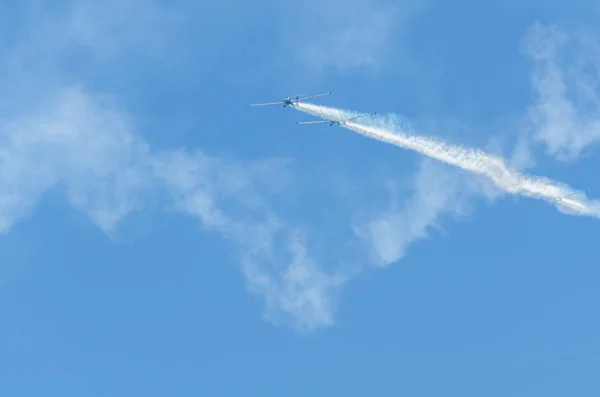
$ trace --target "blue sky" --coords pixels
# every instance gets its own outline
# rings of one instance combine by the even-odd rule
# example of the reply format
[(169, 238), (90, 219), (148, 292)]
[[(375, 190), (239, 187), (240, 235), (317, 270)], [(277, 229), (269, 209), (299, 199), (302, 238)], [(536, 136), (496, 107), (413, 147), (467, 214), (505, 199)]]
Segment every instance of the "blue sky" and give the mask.
[(598, 198), (596, 145), (600, 138), (600, 49), (598, 45), (600, 9), (593, 1), (508, 1), (503, 5), (479, 2), (327, 0), (196, 3), (187, 1), (30, 1), (2, 3), (0, 131), (0, 396), (165, 396), (229, 395), (596, 396), (600, 391), (598, 298), (597, 218), (566, 215), (544, 201), (492, 193), (467, 172), (336, 127), (295, 125), (313, 117), (287, 108), (247, 108), (248, 103), (278, 100), (292, 94), (334, 93), (314, 103), (366, 112), (393, 113), (420, 134), (502, 155), (513, 167), (585, 190), (588, 198)]

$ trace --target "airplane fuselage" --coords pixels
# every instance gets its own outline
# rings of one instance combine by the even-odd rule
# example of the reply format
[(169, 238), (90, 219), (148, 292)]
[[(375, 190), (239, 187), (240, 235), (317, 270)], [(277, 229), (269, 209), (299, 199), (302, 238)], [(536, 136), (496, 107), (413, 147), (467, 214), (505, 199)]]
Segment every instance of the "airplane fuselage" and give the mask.
[(283, 107), (292, 106), (294, 106), (297, 101), (299, 97), (296, 97), (296, 101), (295, 101), (290, 97), (286, 98), (282, 101), (284, 102)]
[(329, 93), (320, 94), (302, 98), (298, 95), (294, 96), (290, 96), (286, 98), (279, 102), (265, 103), (250, 104), (249, 106), (257, 106), (276, 105), (280, 105), (280, 104), (284, 107), (291, 106), (295, 106), (301, 101), (303, 101), (322, 96), (331, 94), (331, 92), (327, 92)]

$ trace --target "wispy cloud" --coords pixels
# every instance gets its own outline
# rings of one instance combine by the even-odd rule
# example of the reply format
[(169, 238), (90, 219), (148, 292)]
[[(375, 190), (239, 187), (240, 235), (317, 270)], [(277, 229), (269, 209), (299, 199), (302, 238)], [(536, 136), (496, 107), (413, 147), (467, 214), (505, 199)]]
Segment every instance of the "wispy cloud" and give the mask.
[(536, 99), (527, 114), (528, 126), (524, 142), (519, 147), (520, 160), (527, 159), (530, 147), (539, 144), (545, 145), (548, 154), (565, 161), (577, 158), (585, 148), (600, 141), (600, 46), (597, 41), (598, 36), (590, 32), (577, 32), (570, 34), (554, 26), (548, 26), (537, 23), (531, 27), (523, 44), (524, 53), (530, 58), (533, 64), (531, 79)]
[(88, 0), (81, 0), (73, 3), (73, 7), (64, 17), (64, 23), (68, 24), (62, 31), (67, 33), (68, 38), (74, 49), (80, 48), (89, 49), (97, 60), (107, 60), (124, 54), (124, 48), (128, 52), (127, 57), (143, 55), (159, 58), (164, 53), (178, 28), (179, 23), (185, 20), (184, 15), (175, 8), (155, 1), (129, 0), (122, 1), (114, 0), (100, 2)]
[(192, 154), (179, 151), (157, 156), (154, 161), (156, 175), (166, 187), (177, 211), (190, 216), (198, 217), (206, 228), (218, 232), (225, 238), (234, 242), (238, 246), (244, 275), (249, 289), (265, 298), (267, 306), (266, 317), (276, 323), (291, 324), (297, 331), (308, 331), (333, 324), (335, 309), (334, 302), (337, 289), (347, 280), (345, 275), (327, 274), (312, 256), (307, 246), (302, 229), (281, 219), (271, 210), (271, 203), (265, 200), (266, 195), (278, 194), (269, 187), (279, 183), (274, 177), (274, 169), (280, 175), (287, 166), (287, 162), (275, 159), (246, 163), (209, 157), (199, 152)]
[(412, 244), (429, 236), (430, 230), (440, 228), (443, 216), (457, 216), (464, 215), (470, 211), (468, 207), (470, 194), (466, 188), (468, 182), (465, 174), (439, 163), (426, 159), (421, 162), (421, 167), (414, 177), (413, 182), (414, 193), (411, 197), (402, 203), (398, 198), (392, 198), (387, 209), (371, 216), (364, 224), (356, 225), (355, 232), (359, 238), (363, 239), (370, 253), (371, 263), (378, 266), (386, 266), (403, 258)]
[(122, 217), (141, 206), (144, 190), (150, 187), (146, 177), (148, 147), (133, 134), (126, 118), (112, 109), (99, 106), (77, 86), (59, 92), (39, 108), (3, 120), (1, 133), (0, 162), (1, 187), (0, 224), (5, 232), (15, 222), (30, 212), (35, 202), (45, 191), (58, 184), (65, 185), (70, 202), (90, 215), (99, 226), (108, 231), (112, 230)]
[(426, 6), (428, 2), (411, 0), (402, 2), (354, 0), (347, 1), (335, 0), (308, 0), (286, 8), (296, 14), (300, 13), (303, 17), (299, 20), (295, 18), (293, 33), (289, 39), (300, 60), (316, 69), (331, 68), (341, 71), (363, 68), (374, 70), (380, 69), (392, 55), (409, 58), (406, 48), (401, 45), (402, 36), (407, 34), (412, 21)]

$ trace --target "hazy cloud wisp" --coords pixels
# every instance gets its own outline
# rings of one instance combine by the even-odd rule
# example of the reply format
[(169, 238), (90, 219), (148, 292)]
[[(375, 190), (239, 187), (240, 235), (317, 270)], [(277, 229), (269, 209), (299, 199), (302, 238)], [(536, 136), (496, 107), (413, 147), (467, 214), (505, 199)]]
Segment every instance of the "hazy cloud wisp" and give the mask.
[[(412, 62), (406, 48), (400, 49), (398, 38), (404, 35), (415, 18), (430, 2), (408, 0), (400, 4), (386, 0), (375, 1), (357, 0), (342, 1), (338, 0), (309, 0), (285, 7), (289, 11), (293, 11), (293, 22), (297, 21), (298, 12), (304, 16), (289, 39), (291, 46), (298, 55), (299, 60), (316, 69), (334, 68), (339, 71), (344, 71), (365, 68), (369, 70), (379, 70), (392, 56), (401, 56), (403, 64)], [(286, 23), (285, 32), (290, 22), (285, 18)]]
[(565, 161), (576, 159), (585, 148), (600, 141), (600, 47), (597, 36), (589, 32), (580, 32), (576, 34), (568, 34), (555, 26), (548, 26), (536, 23), (530, 29), (523, 43), (523, 51), (532, 62), (531, 82), (536, 98), (526, 115), (527, 126), (525, 138), (528, 142), (528, 147), (540, 144), (545, 145), (548, 154)]

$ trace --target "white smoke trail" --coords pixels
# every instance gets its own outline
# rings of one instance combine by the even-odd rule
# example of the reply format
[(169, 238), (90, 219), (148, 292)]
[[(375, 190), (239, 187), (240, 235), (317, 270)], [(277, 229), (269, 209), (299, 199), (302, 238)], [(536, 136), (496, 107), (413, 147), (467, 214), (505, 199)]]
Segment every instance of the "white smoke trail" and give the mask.
[[(600, 218), (600, 202), (596, 200), (587, 200), (584, 195), (580, 193), (579, 198), (573, 198), (578, 192), (568, 186), (543, 177), (534, 177), (525, 175), (514, 169), (510, 168), (502, 157), (486, 153), (480, 150), (451, 144), (427, 137), (409, 135), (402, 131), (398, 131), (395, 125), (391, 122), (375, 118), (366, 118), (364, 123), (348, 122), (341, 126), (371, 138), (398, 146), (405, 149), (413, 150), (424, 155), (488, 178), (498, 187), (506, 192), (545, 200), (555, 205), (561, 212), (570, 214), (591, 216)], [(304, 103), (298, 103), (295, 108), (303, 112), (311, 114), (324, 119), (340, 121), (359, 114), (350, 111)]]

